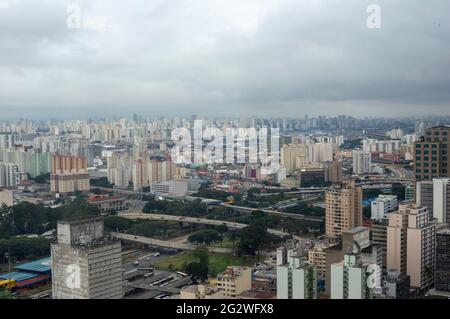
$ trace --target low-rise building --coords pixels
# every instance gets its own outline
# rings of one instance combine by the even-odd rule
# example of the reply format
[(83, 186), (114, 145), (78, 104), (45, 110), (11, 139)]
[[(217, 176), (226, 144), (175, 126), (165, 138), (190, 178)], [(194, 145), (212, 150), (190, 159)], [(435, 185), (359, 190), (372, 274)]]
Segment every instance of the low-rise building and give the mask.
[(216, 285), (218, 289), (222, 290), (225, 298), (235, 298), (244, 291), (251, 290), (252, 276), (252, 267), (229, 266), (222, 274), (218, 275)]

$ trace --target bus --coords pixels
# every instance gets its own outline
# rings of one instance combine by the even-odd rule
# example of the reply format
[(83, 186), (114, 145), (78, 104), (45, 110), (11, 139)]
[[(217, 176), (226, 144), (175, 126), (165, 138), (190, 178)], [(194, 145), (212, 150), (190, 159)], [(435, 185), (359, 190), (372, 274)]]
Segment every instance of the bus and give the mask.
[(189, 275), (185, 273), (180, 271), (177, 271), (176, 273), (179, 277), (183, 277), (183, 278), (188, 276)]

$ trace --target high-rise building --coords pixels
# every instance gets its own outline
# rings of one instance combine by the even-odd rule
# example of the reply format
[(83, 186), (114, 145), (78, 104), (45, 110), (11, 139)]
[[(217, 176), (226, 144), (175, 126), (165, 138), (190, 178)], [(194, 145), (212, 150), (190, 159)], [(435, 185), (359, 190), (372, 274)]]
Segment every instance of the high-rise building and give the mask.
[(405, 299), (409, 298), (410, 292), (410, 276), (402, 274), (398, 271), (394, 270), (388, 270), (386, 275), (383, 280), (383, 293), (386, 297), (396, 299)]
[(395, 195), (379, 195), (371, 204), (371, 219), (374, 220), (383, 219), (387, 218), (388, 213), (392, 212), (397, 210), (398, 205), (397, 196)]
[(336, 238), (341, 236), (343, 231), (349, 230), (355, 227), (362, 226), (362, 187), (356, 186), (354, 181), (350, 181), (341, 184), (340, 186), (335, 186), (327, 190), (325, 202), (326, 206), (326, 236), (330, 238)]
[(81, 221), (65, 222), (59, 221), (57, 227), (57, 241), (51, 245), (52, 275), (52, 290), (54, 299), (122, 299), (122, 265), (121, 242), (105, 236), (103, 219), (90, 219)]
[(86, 159), (84, 157), (53, 155), (52, 168), (50, 178), (50, 187), (52, 192), (57, 193), (67, 193), (79, 191), (87, 191), (90, 189), (89, 176), (87, 169)]
[[(287, 253), (287, 260), (277, 260), (277, 286), (277, 299), (313, 299), (317, 298), (317, 270), (315, 266), (309, 264), (301, 254), (293, 250), (291, 253)], [(286, 248), (282, 247), (277, 250), (285, 250)], [(282, 257), (285, 253), (279, 253)]]
[(435, 280), (435, 289), (439, 291), (443, 291), (450, 292), (450, 229), (444, 229), (436, 232), (436, 257)]
[(414, 199), (414, 188), (412, 184), (410, 184), (405, 187), (405, 201), (407, 201), (412, 202)]
[(333, 160), (333, 145), (328, 143), (314, 143), (316, 144), (311, 144), (309, 148), (309, 156), (310, 162), (315, 163), (319, 163), (331, 161)]
[(286, 175), (291, 175), (298, 169), (309, 163), (308, 156), (308, 147), (304, 144), (291, 144), (287, 145), (283, 145), (281, 149), (281, 164), (286, 170)]
[(325, 162), (325, 181), (327, 182), (331, 182), (332, 184), (341, 183), (343, 179), (342, 176), (342, 162), (337, 160), (329, 162)]
[(369, 275), (368, 265), (362, 262), (358, 254), (345, 254), (343, 262), (332, 264), (331, 267), (331, 299), (369, 299), (373, 297), (373, 289), (367, 284)]
[(438, 223), (450, 223), (450, 178), (434, 178), (433, 180), (427, 181), (421, 181), (417, 182), (416, 189), (416, 204), (423, 206), (428, 207), (431, 214), (433, 218), (437, 219)]
[(357, 175), (363, 175), (361, 174), (371, 173), (371, 153), (367, 151), (360, 151), (357, 150), (353, 151), (353, 173)]
[(415, 159), (414, 163), (415, 181), (430, 180), (436, 177), (450, 177), (448, 154), (450, 142), (449, 138), (450, 126), (437, 126), (426, 129), (425, 135), (415, 142)]
[(0, 162), (0, 187), (2, 187), (13, 188), (17, 186), (18, 180), (19, 168), (17, 164), (11, 163)]
[(420, 289), (428, 287), (433, 283), (433, 279), (435, 260), (435, 224), (430, 223), (430, 214), (427, 208), (408, 203), (403, 203), (399, 205), (399, 212), (389, 214), (389, 224), (387, 228), (387, 269), (394, 269), (410, 276), (411, 280), (411, 286)]
[(382, 269), (385, 271), (386, 267), (387, 233), (388, 219), (381, 219), (377, 220), (376, 220), (372, 223), (371, 234), (371, 241), (373, 245), (375, 245), (379, 246), (382, 251), (383, 255), (382, 264)]

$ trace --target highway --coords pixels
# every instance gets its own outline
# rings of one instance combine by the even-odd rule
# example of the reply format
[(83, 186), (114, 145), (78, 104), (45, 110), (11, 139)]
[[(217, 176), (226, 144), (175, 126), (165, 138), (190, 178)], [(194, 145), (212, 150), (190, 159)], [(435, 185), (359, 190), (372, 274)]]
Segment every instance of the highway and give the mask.
[[(200, 218), (180, 216), (173, 215), (157, 214), (148, 214), (136, 212), (134, 213), (120, 213), (119, 216), (134, 220), (137, 219), (162, 220), (176, 221), (181, 222), (201, 224), (212, 225), (217, 226), (224, 225), (230, 228), (241, 229), (249, 225), (246, 224), (238, 223), (228, 221), (216, 220)], [(286, 236), (290, 236), (290, 234), (282, 231), (272, 229), (268, 229), (268, 232), (275, 235), (283, 237)], [(299, 241), (304, 241), (305, 239), (298, 236), (292, 235), (293, 238)]]
[(252, 213), (256, 211), (261, 211), (268, 214), (278, 215), (284, 217), (290, 217), (295, 219), (311, 221), (318, 222), (324, 221), (324, 217), (307, 216), (300, 214), (287, 213), (274, 210), (264, 209), (260, 209), (247, 207), (228, 204), (224, 204), (223, 206), (229, 208), (234, 211), (242, 213)]
[[(116, 232), (113, 232), (111, 235), (118, 239), (128, 241), (135, 242), (152, 246), (162, 247), (181, 250), (186, 250), (191, 251), (195, 250), (198, 246), (177, 242), (172, 241), (168, 241), (157, 239), (145, 237)], [(208, 251), (214, 253), (232, 253), (231, 249), (225, 248), (212, 247), (208, 247)]]

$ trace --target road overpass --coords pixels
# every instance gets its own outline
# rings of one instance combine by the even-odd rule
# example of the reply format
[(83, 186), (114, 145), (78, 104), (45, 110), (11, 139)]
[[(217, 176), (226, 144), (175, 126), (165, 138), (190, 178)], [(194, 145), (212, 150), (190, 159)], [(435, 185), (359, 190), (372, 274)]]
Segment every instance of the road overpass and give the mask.
[[(202, 224), (218, 226), (223, 225), (232, 228), (237, 229), (241, 229), (249, 225), (246, 224), (238, 223), (228, 221), (216, 220), (200, 218), (180, 216), (172, 215), (156, 214), (134, 213), (120, 213), (119, 216), (130, 219), (138, 219), (157, 220), (185, 222), (186, 223)], [(272, 234), (282, 237), (289, 236), (291, 234), (282, 231), (271, 229), (266, 230)], [(302, 241), (306, 239), (294, 235), (291, 235), (295, 240)]]
[(253, 208), (247, 207), (228, 204), (224, 204), (223, 206), (240, 213), (253, 213), (257, 211), (261, 211), (265, 213), (270, 214), (277, 215), (283, 217), (290, 217), (295, 219), (311, 221), (318, 222), (324, 221), (324, 217), (316, 216), (308, 216), (301, 214), (297, 214), (282, 212), (274, 210), (264, 209)]
[[(157, 239), (141, 236), (133, 235), (117, 232), (113, 232), (112, 235), (114, 237), (121, 240), (139, 243), (144, 244), (151, 246), (161, 247), (173, 249), (192, 251), (199, 247), (198, 246), (184, 243), (163, 240)], [(232, 250), (227, 248), (212, 247), (208, 247), (208, 251), (214, 253), (219, 253), (223, 254), (232, 252)]]

